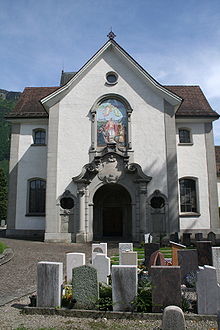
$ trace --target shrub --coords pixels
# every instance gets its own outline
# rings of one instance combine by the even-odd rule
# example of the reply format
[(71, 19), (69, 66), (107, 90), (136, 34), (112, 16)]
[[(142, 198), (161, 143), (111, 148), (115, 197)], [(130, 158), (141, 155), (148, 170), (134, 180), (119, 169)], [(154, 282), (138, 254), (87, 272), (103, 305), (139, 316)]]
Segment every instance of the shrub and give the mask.
[(152, 312), (152, 286), (151, 281), (147, 280), (142, 280), (138, 289), (138, 291), (137, 295), (133, 301), (132, 304), (134, 308), (137, 312)]
[(97, 308), (102, 311), (111, 311), (113, 310), (112, 301), (112, 288), (111, 286), (104, 283), (99, 283), (99, 298), (96, 304)]

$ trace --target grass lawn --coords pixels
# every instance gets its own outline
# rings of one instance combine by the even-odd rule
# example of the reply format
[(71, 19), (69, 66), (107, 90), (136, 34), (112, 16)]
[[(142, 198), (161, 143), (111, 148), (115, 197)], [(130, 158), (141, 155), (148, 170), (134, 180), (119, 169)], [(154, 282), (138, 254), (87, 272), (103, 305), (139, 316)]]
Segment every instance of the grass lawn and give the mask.
[(0, 242), (0, 253), (4, 253), (2, 252), (8, 247), (2, 242)]

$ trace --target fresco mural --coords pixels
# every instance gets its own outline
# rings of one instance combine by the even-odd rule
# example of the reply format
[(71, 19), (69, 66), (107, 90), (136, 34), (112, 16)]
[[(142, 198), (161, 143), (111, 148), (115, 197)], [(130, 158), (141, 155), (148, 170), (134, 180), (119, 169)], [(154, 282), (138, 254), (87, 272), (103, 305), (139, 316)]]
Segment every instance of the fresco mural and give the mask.
[(107, 143), (117, 143), (119, 146), (124, 147), (126, 146), (127, 126), (127, 112), (126, 108), (123, 103), (115, 99), (109, 99), (102, 102), (99, 106), (97, 110), (97, 146), (103, 146)]

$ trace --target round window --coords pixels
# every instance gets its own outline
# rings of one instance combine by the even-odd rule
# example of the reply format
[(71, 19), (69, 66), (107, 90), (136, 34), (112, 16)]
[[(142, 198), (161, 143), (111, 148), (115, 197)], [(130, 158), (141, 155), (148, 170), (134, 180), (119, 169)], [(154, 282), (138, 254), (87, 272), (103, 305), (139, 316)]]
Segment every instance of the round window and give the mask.
[(118, 77), (118, 75), (114, 72), (108, 72), (106, 75), (106, 79), (108, 84), (113, 84), (117, 83)]
[(154, 197), (151, 199), (151, 203), (150, 203), (152, 208), (156, 209), (161, 208), (163, 208), (165, 204), (165, 202), (163, 198), (159, 196), (160, 197)]
[(63, 209), (72, 209), (74, 206), (74, 200), (70, 197), (63, 197), (62, 199), (61, 197), (60, 204)]

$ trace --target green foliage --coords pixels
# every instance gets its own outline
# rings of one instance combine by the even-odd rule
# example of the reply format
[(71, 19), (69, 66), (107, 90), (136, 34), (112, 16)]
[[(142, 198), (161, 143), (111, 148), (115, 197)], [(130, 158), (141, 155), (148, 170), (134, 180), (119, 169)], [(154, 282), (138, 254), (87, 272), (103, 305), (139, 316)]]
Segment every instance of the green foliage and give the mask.
[(7, 244), (6, 246), (3, 242), (0, 242), (0, 253), (4, 253), (2, 252), (7, 248)]
[(96, 304), (97, 308), (102, 311), (111, 311), (113, 310), (112, 301), (112, 287), (109, 285), (103, 283), (99, 283), (99, 298)]
[(132, 304), (134, 308), (137, 312), (144, 312), (148, 313), (152, 312), (152, 285), (150, 281), (148, 280), (144, 280), (146, 281), (141, 281), (141, 286), (139, 286), (137, 295), (133, 301)]
[(3, 220), (5, 220), (7, 216), (7, 184), (5, 176), (3, 169), (0, 168), (0, 221)]
[(11, 127), (10, 123), (8, 123), (4, 117), (10, 112), (12, 111), (15, 106), (16, 102), (14, 101), (12, 101), (4, 100), (0, 98), (0, 161), (6, 159), (8, 160), (9, 159), (10, 147), (10, 127)]

